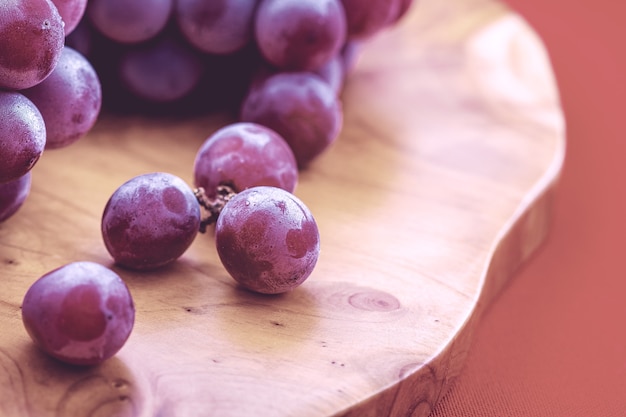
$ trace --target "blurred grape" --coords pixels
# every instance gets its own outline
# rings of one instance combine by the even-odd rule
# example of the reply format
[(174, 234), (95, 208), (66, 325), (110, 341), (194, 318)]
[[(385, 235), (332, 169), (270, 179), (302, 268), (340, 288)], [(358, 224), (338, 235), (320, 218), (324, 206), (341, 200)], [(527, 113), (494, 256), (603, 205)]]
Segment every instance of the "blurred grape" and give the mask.
[(285, 72), (272, 75), (253, 87), (241, 106), (241, 121), (257, 123), (268, 127), (276, 131), (287, 141), (293, 152), (300, 168), (304, 168), (315, 158), (328, 148), (337, 138), (343, 124), (343, 116), (341, 104), (337, 96), (328, 83), (321, 79), (318, 75), (308, 72)]
[(26, 200), (30, 192), (31, 184), (31, 171), (21, 177), (12, 181), (0, 184), (0, 223), (8, 219), (16, 213)]
[(232, 53), (242, 48), (252, 40), (253, 21), (258, 0), (177, 0), (175, 7), (175, 14), (178, 27), (181, 32), (191, 44), (206, 53), (221, 54)]
[(107, 37), (119, 43), (136, 43), (148, 40), (154, 37), (165, 28), (173, 9), (173, 0), (89, 0), (86, 10), (86, 14), (94, 28)]
[(343, 7), (339, 0), (301, 0), (297, 1), (283, 0), (263, 0), (260, 4), (256, 17), (255, 26), (255, 39), (262, 54), (266, 60), (280, 69), (291, 70), (310, 70), (319, 68), (339, 52), (346, 38), (346, 21)]

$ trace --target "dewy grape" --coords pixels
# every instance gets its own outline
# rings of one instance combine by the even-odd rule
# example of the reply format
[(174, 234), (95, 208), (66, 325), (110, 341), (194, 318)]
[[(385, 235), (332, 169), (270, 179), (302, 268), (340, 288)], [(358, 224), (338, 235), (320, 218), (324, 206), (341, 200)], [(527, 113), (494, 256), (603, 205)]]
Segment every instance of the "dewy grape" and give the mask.
[(157, 172), (138, 176), (121, 185), (111, 196), (104, 209), (101, 224), (102, 235), (107, 249), (118, 264), (131, 269), (144, 270), (154, 269), (171, 263), (181, 256), (191, 244), (199, 230), (200, 222), (200, 208), (193, 192), (182, 179), (167, 173)]
[(79, 365), (96, 365), (111, 357), (120, 350), (128, 338), (134, 325), (135, 315), (134, 303), (128, 287), (115, 272), (99, 264), (91, 262), (73, 262), (47, 273), (34, 282), (25, 294), (22, 305), (22, 320), (27, 331), (36, 345), (49, 355), (67, 363)]
[(320, 250), (320, 237), (316, 222), (307, 206), (292, 194), (275, 187), (260, 186), (247, 189), (233, 197), (226, 205), (217, 220), (215, 234), (216, 245), (219, 256), (225, 267), (234, 279), (246, 288), (259, 293), (274, 294), (282, 293), (292, 290), (302, 284), (312, 272), (317, 262)]
[(64, 23), (55, 5), (49, 0), (11, 0), (0, 2), (0, 89), (17, 90), (28, 88), (37, 84), (47, 77), (55, 67), (64, 44)]
[(43, 153), (46, 142), (46, 133), (44, 121), (40, 111), (29, 99), (19, 92), (4, 92), (0, 90), (0, 162), (0, 183), (16, 180), (31, 170)]

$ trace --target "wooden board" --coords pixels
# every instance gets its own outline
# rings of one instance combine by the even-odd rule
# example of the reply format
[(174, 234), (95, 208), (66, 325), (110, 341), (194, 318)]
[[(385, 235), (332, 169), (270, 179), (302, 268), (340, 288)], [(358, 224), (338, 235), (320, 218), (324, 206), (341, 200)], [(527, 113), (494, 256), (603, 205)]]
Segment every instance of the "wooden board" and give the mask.
[(309, 206), (319, 223), (323, 250), (317, 267), (307, 282), (292, 293), (275, 297), (254, 295), (238, 288), (219, 263), (211, 235), (202, 235), (176, 264), (159, 272), (140, 274), (114, 268), (127, 282), (136, 301), (136, 326), (126, 346), (112, 359), (95, 368), (66, 367), (35, 350), (21, 324), (20, 305), (28, 286), (43, 273), (70, 261), (89, 260), (113, 266), (99, 233), (100, 215), (110, 194), (123, 182), (137, 174), (153, 171), (168, 171), (191, 182), (193, 158), (203, 139), (229, 119), (219, 115), (183, 120), (154, 120), (104, 115), (89, 136), (68, 148), (46, 152), (33, 171), (33, 191), (23, 208), (0, 229), (0, 416), (221, 416), (426, 416), (460, 371), (480, 314), (515, 269), (535, 251), (548, 232), (550, 199), (562, 165), (565, 146), (563, 120), (556, 89), (543, 47), (527, 25), (500, 3), (483, 0), (421, 0), (401, 25), (370, 42), (343, 92), (345, 127), (337, 143), (302, 174), (296, 193)]

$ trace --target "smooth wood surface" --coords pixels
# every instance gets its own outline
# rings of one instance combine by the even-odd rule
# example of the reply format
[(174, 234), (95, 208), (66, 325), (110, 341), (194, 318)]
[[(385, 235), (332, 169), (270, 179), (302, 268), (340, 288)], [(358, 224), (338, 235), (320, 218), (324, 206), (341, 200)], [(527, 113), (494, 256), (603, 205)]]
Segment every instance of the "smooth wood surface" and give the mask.
[[(203, 139), (230, 119), (220, 115), (183, 120), (154, 120), (104, 115), (89, 136), (68, 148), (46, 152), (33, 172), (33, 191), (22, 210), (0, 227), (0, 416), (377, 416), (426, 416), (461, 370), (474, 327), (482, 311), (522, 261), (528, 259), (548, 233), (550, 198), (561, 168), (565, 146), (562, 116), (555, 86), (542, 45), (526, 24), (499, 3), (481, 0), (421, 0), (400, 26), (370, 41), (343, 93), (345, 127), (337, 143), (302, 174), (296, 193), (310, 207), (319, 224), (323, 250), (317, 268), (304, 285), (291, 293), (273, 297), (255, 295), (238, 288), (219, 263), (211, 235), (201, 235), (177, 264), (156, 273), (133, 273), (113, 266), (99, 234), (100, 216), (110, 194), (131, 176), (150, 171), (168, 171), (191, 182), (193, 158)], [(138, 319), (128, 343), (114, 358), (95, 368), (67, 367), (36, 351), (21, 324), (20, 305), (28, 286), (42, 274), (65, 263), (86, 259), (112, 266), (127, 282), (135, 299)]]

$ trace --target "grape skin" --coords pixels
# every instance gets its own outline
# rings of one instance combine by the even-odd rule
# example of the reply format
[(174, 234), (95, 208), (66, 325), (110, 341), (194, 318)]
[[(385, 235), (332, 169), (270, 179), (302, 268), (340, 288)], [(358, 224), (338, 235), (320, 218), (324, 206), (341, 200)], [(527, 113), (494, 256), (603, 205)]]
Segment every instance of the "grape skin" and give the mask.
[(291, 147), (300, 168), (304, 168), (332, 144), (337, 138), (343, 124), (343, 115), (341, 105), (336, 94), (329, 84), (313, 73), (307, 72), (281, 72), (273, 75), (254, 86), (242, 104), (240, 120), (246, 122), (252, 122), (267, 126), (280, 134)]
[(214, 54), (229, 54), (239, 50), (252, 41), (253, 19), (255, 15), (258, 0), (177, 0), (175, 7), (175, 12), (177, 27), (190, 43), (203, 52)]
[(22, 305), (22, 319), (26, 330), (36, 346), (49, 355), (63, 362), (78, 365), (95, 365), (101, 363), (114, 355), (123, 347), (130, 335), (134, 325), (135, 313), (134, 303), (128, 287), (115, 272), (99, 264), (91, 262), (74, 262), (63, 266), (47, 273), (34, 282), (25, 294)]
[(63, 50), (55, 70), (42, 83), (21, 92), (35, 104), (42, 114), (46, 128), (46, 149), (65, 147), (75, 142), (86, 134), (94, 125), (99, 115), (102, 103), (102, 94), (100, 82), (95, 70), (83, 55), (71, 48), (66, 46)]
[(89, 0), (87, 7), (86, 14), (95, 29), (110, 39), (123, 44), (137, 43), (148, 40), (154, 37), (164, 29), (171, 15), (173, 8), (173, 0)]
[(46, 132), (43, 117), (35, 105), (21, 93), (15, 92), (0, 91), (0, 162), (0, 184), (15, 180), (26, 174), (38, 161), (44, 150), (46, 142)]
[(0, 222), (2, 222), (14, 215), (23, 204), (30, 193), (31, 185), (31, 172), (29, 172), (17, 179), (6, 183), (0, 184)]
[(31, 87), (37, 84), (47, 77), (55, 67), (64, 43), (64, 25), (56, 7), (50, 0), (3, 0), (0, 5), (0, 89), (13, 90), (19, 90)]
[(298, 178), (298, 170), (295, 158), (291, 149), (282, 137), (269, 128), (253, 123), (234, 123), (220, 129), (205, 140), (198, 152), (194, 164), (194, 182), (197, 187), (203, 187), (208, 197), (215, 198), (218, 185), (229, 185), (236, 193), (254, 186), (265, 185), (278, 187), (290, 192), (294, 191)]
[(138, 97), (154, 102), (162, 103), (175, 101), (188, 95), (198, 84), (204, 72), (204, 64), (198, 53), (179, 40), (172, 37), (165, 36), (132, 48), (128, 48), (123, 51), (119, 64), (119, 75), (121, 80), (128, 89)]
[(112, 195), (105, 206), (101, 223), (101, 229), (105, 246), (118, 265), (132, 269), (141, 270), (154, 269), (172, 263), (181, 256), (192, 243), (199, 230), (200, 222), (200, 207), (193, 192), (182, 179), (171, 174), (158, 172), (137, 176), (121, 185)]
[(238, 283), (251, 291), (267, 294), (278, 294), (292, 290), (302, 284), (311, 274), (317, 262), (320, 249), (320, 241), (318, 227), (309, 209), (295, 195), (275, 187), (261, 186), (247, 189), (235, 196), (226, 204), (217, 220), (215, 232), (216, 245), (219, 257), (225, 268)]
[(346, 38), (346, 21), (343, 8), (339, 0), (301, 0), (297, 1), (283, 0), (265, 0), (260, 3), (255, 22), (255, 37), (257, 45), (267, 61), (279, 68), (285, 70), (313, 70), (319, 68), (339, 52)]
[(52, 0), (59, 12), (64, 22), (64, 27), (65, 37), (72, 33), (79, 23), (84, 15), (87, 4), (87, 0)]

